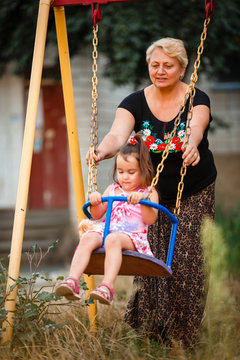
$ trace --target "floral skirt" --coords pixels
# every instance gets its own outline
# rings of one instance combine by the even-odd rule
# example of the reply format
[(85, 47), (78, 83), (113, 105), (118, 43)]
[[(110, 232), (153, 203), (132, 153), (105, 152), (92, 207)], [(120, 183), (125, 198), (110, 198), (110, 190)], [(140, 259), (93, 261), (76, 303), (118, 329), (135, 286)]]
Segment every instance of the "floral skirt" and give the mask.
[[(172, 270), (173, 274), (170, 278), (150, 277), (134, 277), (134, 284), (135, 291), (128, 304), (124, 320), (134, 328), (144, 333), (144, 335), (171, 346), (171, 340), (180, 341), (185, 348), (193, 347), (196, 341), (199, 329), (203, 316), (207, 291), (207, 286), (206, 275), (204, 269), (204, 261), (203, 250), (200, 238), (200, 229), (204, 217), (208, 216), (213, 219), (215, 210), (215, 183), (213, 183), (195, 195), (182, 200), (181, 205), (177, 234), (172, 265)], [(148, 238), (152, 251), (155, 257), (165, 261), (167, 256), (171, 227), (171, 223), (167, 217), (160, 211), (157, 222), (153, 225), (149, 227)], [(165, 206), (173, 213), (175, 205)]]

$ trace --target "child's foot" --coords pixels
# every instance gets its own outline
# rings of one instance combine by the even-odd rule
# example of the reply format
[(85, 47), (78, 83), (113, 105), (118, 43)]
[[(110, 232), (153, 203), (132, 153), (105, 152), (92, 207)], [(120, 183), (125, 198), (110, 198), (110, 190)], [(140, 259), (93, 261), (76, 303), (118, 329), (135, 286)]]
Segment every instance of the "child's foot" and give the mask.
[(56, 294), (60, 296), (64, 296), (67, 300), (78, 300), (80, 299), (79, 292), (79, 283), (77, 279), (73, 277), (67, 277), (67, 278), (56, 285), (55, 290)]
[(108, 284), (104, 282), (103, 282), (94, 290), (90, 293), (90, 297), (96, 300), (99, 300), (100, 303), (109, 305), (112, 303), (114, 294), (113, 288)]

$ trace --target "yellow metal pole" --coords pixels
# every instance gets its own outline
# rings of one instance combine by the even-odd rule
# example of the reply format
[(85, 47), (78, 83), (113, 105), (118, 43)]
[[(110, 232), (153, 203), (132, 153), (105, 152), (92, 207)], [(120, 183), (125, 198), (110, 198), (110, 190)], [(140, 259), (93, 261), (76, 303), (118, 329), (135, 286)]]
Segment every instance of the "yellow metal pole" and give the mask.
[(40, 89), (43, 64), (45, 46), (50, 4), (51, 0), (40, 0), (36, 32), (30, 84), (25, 124), (22, 153), (21, 160), (17, 195), (11, 246), (7, 285), (6, 290), (7, 296), (5, 304), (5, 308), (8, 312), (7, 319), (3, 324), (3, 328), (7, 331), (3, 331), (1, 343), (4, 343), (12, 338), (14, 312), (16, 308), (17, 287), (15, 287), (13, 291), (10, 292), (10, 287), (15, 283), (13, 279), (17, 279), (19, 276), (23, 238), (27, 205), (28, 193), (31, 169), (35, 130)]
[[(74, 187), (77, 211), (78, 221), (79, 221), (85, 217), (82, 210), (82, 207), (85, 202), (83, 179), (79, 146), (76, 116), (75, 109), (70, 60), (65, 15), (65, 11), (63, 6), (58, 7), (54, 7), (54, 11), (55, 17), (58, 45), (63, 91), (64, 100), (68, 134), (69, 145), (73, 178)], [(89, 319), (91, 325), (94, 330), (96, 327), (96, 321), (97, 309), (96, 302), (88, 307)], [(94, 280), (93, 276), (84, 275), (84, 280), (86, 281), (88, 289), (87, 295), (88, 297), (90, 292), (94, 287)]]

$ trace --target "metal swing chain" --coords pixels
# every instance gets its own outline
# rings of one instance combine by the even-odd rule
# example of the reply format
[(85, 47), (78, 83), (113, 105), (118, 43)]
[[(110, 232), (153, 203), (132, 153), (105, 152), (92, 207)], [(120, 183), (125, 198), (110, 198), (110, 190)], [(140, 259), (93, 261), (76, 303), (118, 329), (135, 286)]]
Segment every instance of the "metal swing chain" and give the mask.
[(188, 98), (188, 90), (185, 95), (184, 100), (179, 113), (176, 119), (175, 118), (174, 128), (170, 134), (167, 145), (166, 146), (163, 152), (161, 161), (158, 165), (156, 170), (156, 174), (152, 181), (149, 192), (148, 197), (149, 200), (152, 190), (152, 188), (156, 186), (159, 180), (159, 177), (164, 167), (164, 162), (168, 156), (169, 152), (169, 147), (172, 140), (176, 132), (176, 130), (181, 120), (181, 116), (185, 109), (185, 105)]
[[(151, 183), (150, 190), (148, 196), (149, 200), (152, 190), (157, 184), (159, 180), (159, 177), (164, 167), (164, 162), (168, 156), (169, 152), (169, 148), (172, 140), (176, 133), (177, 128), (179, 125), (181, 120), (181, 116), (185, 110), (185, 106), (189, 97), (189, 104), (188, 117), (186, 127), (186, 133), (185, 144), (188, 144), (189, 138), (191, 133), (190, 122), (192, 117), (193, 107), (193, 102), (195, 94), (195, 85), (198, 79), (197, 71), (198, 71), (200, 64), (200, 58), (203, 52), (204, 48), (204, 41), (206, 40), (207, 32), (207, 28), (210, 21), (210, 16), (204, 22), (204, 27), (201, 36), (201, 41), (197, 51), (197, 58), (194, 64), (194, 71), (191, 76), (190, 83), (188, 87), (182, 104), (178, 115), (175, 120), (174, 127), (171, 133), (166, 146), (163, 152), (162, 159), (158, 165), (156, 170), (156, 174)], [(178, 190), (176, 203), (174, 211), (174, 215), (179, 215), (180, 211), (180, 207), (182, 194), (184, 186), (184, 182), (183, 181), (186, 174), (187, 167), (184, 161), (180, 171), (181, 178), (178, 186)]]
[[(193, 112), (193, 103), (196, 91), (195, 88), (196, 83), (198, 79), (198, 75), (197, 74), (200, 64), (200, 59), (204, 49), (204, 43), (206, 39), (207, 35), (207, 28), (209, 24), (210, 20), (210, 17), (209, 17), (205, 19), (204, 23), (204, 27), (201, 36), (201, 41), (197, 51), (197, 59), (195, 60), (194, 67), (194, 71), (191, 76), (191, 81), (189, 85), (189, 95), (190, 93), (189, 104), (188, 117), (186, 127), (186, 132), (185, 145), (188, 145), (189, 141), (189, 138), (191, 134), (191, 130), (190, 123), (192, 118)], [(178, 189), (176, 202), (174, 212), (175, 215), (179, 215), (180, 211), (181, 200), (184, 187), (184, 178), (186, 174), (187, 170), (187, 166), (185, 162), (183, 160), (182, 166), (180, 172), (181, 177), (180, 181), (178, 185)]]
[(97, 118), (98, 111), (97, 106), (97, 101), (98, 97), (97, 88), (98, 83), (97, 72), (98, 68), (97, 63), (98, 53), (97, 49), (98, 41), (97, 32), (98, 34), (98, 25), (93, 25), (93, 42), (92, 40), (93, 47), (92, 56), (93, 60), (92, 69), (93, 74), (92, 79), (92, 105), (91, 126), (90, 137), (89, 160), (88, 184), (87, 197), (92, 192), (97, 190), (97, 167), (93, 156), (97, 148), (98, 142), (98, 138), (97, 131), (98, 127)]

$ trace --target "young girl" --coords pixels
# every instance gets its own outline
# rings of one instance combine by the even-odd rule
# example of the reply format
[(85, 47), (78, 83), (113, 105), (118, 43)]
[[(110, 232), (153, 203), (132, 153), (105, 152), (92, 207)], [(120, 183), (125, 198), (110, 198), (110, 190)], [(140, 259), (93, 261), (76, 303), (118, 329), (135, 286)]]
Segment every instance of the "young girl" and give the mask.
[[(149, 188), (153, 175), (153, 169), (148, 150), (139, 133), (128, 140), (128, 143), (121, 148), (115, 157), (115, 161), (113, 177), (115, 182), (104, 191), (103, 196), (126, 196), (128, 201), (124, 202), (117, 201), (113, 202), (110, 228), (110, 232), (105, 240), (105, 251), (104, 276), (103, 282), (94, 290), (90, 294), (91, 298), (99, 300), (102, 304), (111, 304), (114, 294), (113, 287), (122, 263), (122, 250), (131, 250), (153, 256), (147, 238), (147, 233), (148, 225), (155, 223), (157, 216), (157, 209), (139, 204), (140, 200), (144, 199), (148, 196)], [(93, 226), (81, 236), (80, 243), (76, 250), (71, 264), (69, 277), (57, 285), (55, 290), (58, 295), (64, 296), (70, 300), (76, 300), (80, 298), (79, 293), (79, 280), (89, 262), (92, 251), (102, 246), (105, 219), (100, 222), (94, 222)], [(98, 192), (93, 192), (90, 196), (91, 207), (90, 208), (93, 219), (97, 220), (101, 219), (106, 212), (107, 206), (107, 202), (102, 203), (101, 199), (102, 195)], [(158, 203), (158, 194), (154, 188), (150, 196), (150, 200)]]

